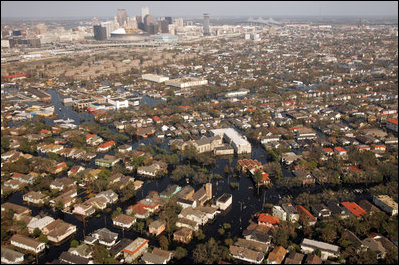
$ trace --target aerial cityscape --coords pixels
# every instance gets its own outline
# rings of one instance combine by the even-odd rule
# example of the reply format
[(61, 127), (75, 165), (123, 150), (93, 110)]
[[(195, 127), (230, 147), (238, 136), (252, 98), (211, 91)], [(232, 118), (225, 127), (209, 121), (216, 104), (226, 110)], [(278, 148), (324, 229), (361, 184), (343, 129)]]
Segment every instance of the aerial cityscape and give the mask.
[(272, 1), (210, 2), (138, 1), (1, 1), (1, 263), (10, 264), (327, 264), (396, 264), (398, 260), (398, 1)]

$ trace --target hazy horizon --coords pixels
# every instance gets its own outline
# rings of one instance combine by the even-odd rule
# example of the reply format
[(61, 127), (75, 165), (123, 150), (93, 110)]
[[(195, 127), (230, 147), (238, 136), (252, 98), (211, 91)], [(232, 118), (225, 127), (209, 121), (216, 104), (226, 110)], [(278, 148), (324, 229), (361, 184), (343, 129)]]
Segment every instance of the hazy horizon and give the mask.
[(77, 2), (69, 1), (53, 1), (49, 2), (41, 1), (2, 1), (1, 15), (2, 19), (27, 18), (35, 19), (44, 18), (79, 18), (102, 17), (112, 17), (116, 15), (117, 9), (126, 9), (129, 16), (132, 17), (141, 14), (141, 7), (148, 6), (152, 15), (157, 17), (161, 16), (184, 17), (201, 17), (203, 13), (208, 13), (213, 17), (269, 17), (356, 17), (398, 17), (398, 2), (394, 1), (307, 1), (267, 1), (259, 2), (255, 1), (237, 2), (209, 1), (178, 2), (174, 1), (127, 1), (99, 2), (81, 1)]

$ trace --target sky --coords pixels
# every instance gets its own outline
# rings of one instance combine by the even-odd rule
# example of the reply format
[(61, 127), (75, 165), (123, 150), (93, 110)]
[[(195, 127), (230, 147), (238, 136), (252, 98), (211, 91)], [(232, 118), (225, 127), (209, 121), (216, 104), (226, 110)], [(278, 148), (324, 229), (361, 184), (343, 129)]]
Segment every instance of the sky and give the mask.
[(126, 9), (129, 16), (141, 15), (141, 7), (148, 6), (151, 14), (157, 17), (161, 16), (184, 17), (201, 17), (203, 13), (209, 13), (211, 17), (222, 16), (261, 16), (265, 17), (282, 16), (354, 16), (358, 17), (367, 16), (398, 16), (398, 1), (92, 1), (1, 1), (1, 18), (17, 18), (68, 17), (115, 17), (117, 9)]

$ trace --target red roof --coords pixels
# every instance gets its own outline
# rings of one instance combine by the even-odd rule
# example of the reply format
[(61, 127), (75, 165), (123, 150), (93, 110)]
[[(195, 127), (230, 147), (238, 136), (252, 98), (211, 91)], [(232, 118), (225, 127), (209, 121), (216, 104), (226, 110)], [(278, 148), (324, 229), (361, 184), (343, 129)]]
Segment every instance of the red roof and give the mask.
[(191, 107), (186, 105), (184, 106), (178, 106), (178, 108), (183, 109), (187, 109)]
[(265, 181), (269, 180), (270, 182), (269, 174), (265, 172), (262, 172), (262, 180)]
[(129, 207), (130, 208), (137, 214), (144, 215), (149, 211), (145, 209), (142, 204), (138, 203), (134, 205)]
[(349, 169), (352, 171), (361, 173), (359, 172), (363, 172), (363, 170), (362, 170), (356, 166), (352, 166), (354, 165), (350, 166), (349, 165)]
[(379, 148), (386, 148), (386, 145), (381, 145), (373, 144), (371, 145), (374, 149)]
[(266, 107), (275, 105), (272, 103), (262, 103), (261, 105)]
[(366, 145), (359, 145), (355, 147), (360, 150), (363, 149), (370, 149), (370, 146)]
[(95, 134), (91, 134), (86, 136), (86, 140), (88, 140), (93, 137), (98, 136)]
[(341, 204), (344, 206), (352, 213), (356, 216), (358, 217), (363, 215), (367, 214), (367, 212), (357, 204), (354, 202), (342, 202)]
[(57, 127), (52, 127), (52, 130), (55, 131), (61, 131), (61, 128)]
[(111, 140), (109, 141), (108, 141), (100, 145), (99, 148), (105, 148), (110, 146), (115, 145), (115, 141)]
[(258, 223), (260, 222), (265, 223), (269, 223), (273, 225), (278, 224), (279, 224), (279, 218), (274, 216), (269, 215), (264, 213), (260, 213), (258, 219)]
[(343, 149), (345, 148), (339, 147), (335, 147), (334, 149), (338, 152), (347, 152), (347, 150)]
[(156, 116), (153, 116), (153, 120), (157, 122), (158, 121), (162, 121), (160, 117)]
[(333, 149), (331, 148), (323, 148), (323, 151), (327, 153), (333, 153)]
[(28, 75), (24, 73), (20, 73), (22, 74), (18, 74), (5, 76), (4, 77), (9, 79), (14, 78), (21, 77), (25, 77)]
[(124, 249), (121, 251), (128, 253), (132, 255), (136, 253), (138, 251), (145, 245), (149, 242), (149, 240), (145, 240), (144, 242), (133, 251), (127, 250), (128, 249)]
[(150, 209), (155, 208), (158, 206), (158, 203), (154, 203), (154, 205), (150, 205), (144, 204), (140, 202), (136, 203), (145, 208), (152, 208)]
[(67, 166), (66, 162), (62, 162), (58, 164), (57, 164), (56, 168), (58, 169), (59, 168), (67, 167)]
[(389, 118), (391, 119), (387, 119), (386, 121), (393, 124), (398, 125), (398, 119), (396, 118), (397, 119), (393, 118)]
[(310, 219), (314, 221), (315, 220), (317, 219), (307, 210), (307, 209), (300, 205), (297, 206), (297, 211), (299, 211), (305, 214), (306, 214), (306, 216)]
[(308, 127), (304, 126), (295, 126), (297, 127), (292, 127), (289, 129), (294, 130), (305, 129)]
[(41, 131), (39, 132), (47, 134), (51, 132), (50, 131), (46, 129), (41, 129)]

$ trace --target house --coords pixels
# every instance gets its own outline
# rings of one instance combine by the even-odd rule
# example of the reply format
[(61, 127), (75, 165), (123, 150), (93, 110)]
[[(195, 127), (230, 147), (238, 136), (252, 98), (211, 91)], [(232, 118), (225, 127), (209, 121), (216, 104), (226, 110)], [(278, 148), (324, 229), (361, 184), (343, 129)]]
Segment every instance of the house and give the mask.
[(279, 218), (274, 216), (263, 213), (260, 213), (258, 217), (258, 224), (261, 225), (265, 225), (272, 228), (273, 227), (278, 225), (280, 220), (279, 219)]
[(86, 143), (93, 146), (96, 146), (103, 142), (103, 139), (95, 134), (91, 134), (86, 136)]
[(51, 200), (50, 199), (50, 204), (54, 206), (58, 203), (62, 204), (64, 206), (61, 208), (65, 209), (68, 208), (74, 204), (76, 200), (77, 193), (76, 189), (73, 189), (69, 190), (56, 197), (55, 199)]
[(109, 141), (108, 141), (99, 145), (97, 149), (97, 152), (106, 152), (112, 148), (116, 144), (115, 141), (111, 140)]
[(315, 225), (316, 223), (316, 218), (306, 209), (302, 206), (301, 205), (297, 205), (296, 208), (299, 214), (299, 218), (303, 224), (307, 224), (311, 226)]
[(159, 204), (155, 202), (151, 199), (150, 198), (146, 198), (141, 200), (140, 200), (138, 204), (140, 204), (143, 208), (147, 210), (151, 213), (156, 212), (159, 208)]
[(50, 187), (51, 189), (58, 190), (68, 190), (76, 187), (76, 181), (70, 178), (65, 177), (63, 178), (57, 178), (53, 181), (51, 182)]
[(212, 185), (211, 183), (207, 183), (202, 187), (199, 190), (193, 194), (193, 200), (196, 200), (198, 205), (202, 206), (207, 201), (211, 199), (212, 199)]
[(200, 211), (192, 208), (190, 207), (183, 209), (179, 215), (177, 216), (180, 218), (185, 218), (195, 222), (200, 225), (202, 225), (208, 222), (208, 218), (206, 214), (206, 213)]
[(322, 219), (326, 218), (331, 216), (332, 213), (331, 212), (324, 204), (316, 204), (311, 206), (311, 211), (312, 209), (313, 214), (315, 214), (317, 218)]
[(160, 249), (155, 247), (151, 253), (147, 252), (145, 252), (141, 259), (145, 264), (166, 264), (169, 262), (173, 255), (172, 252)]
[(66, 238), (76, 232), (76, 226), (75, 226), (71, 224), (67, 223), (60, 219), (57, 219), (49, 224), (43, 228), (42, 233), (47, 236), (48, 240), (54, 243), (59, 243)]
[(319, 241), (311, 240), (306, 238), (302, 240), (301, 247), (302, 252), (306, 254), (310, 254), (314, 252), (318, 248), (321, 252), (321, 256), (322, 260), (326, 260), (330, 257), (338, 257), (340, 253), (340, 247), (334, 245)]
[(1, 247), (1, 263), (8, 264), (19, 264), (23, 262), (24, 260), (24, 254), (21, 253), (11, 249), (3, 247)]
[(334, 152), (332, 148), (323, 148), (322, 151), (323, 154), (329, 156), (331, 156), (335, 153)]
[(346, 208), (354, 215), (357, 217), (360, 217), (367, 214), (366, 211), (357, 204), (354, 202), (342, 202), (341, 204)]
[(314, 184), (316, 181), (316, 179), (308, 172), (304, 170), (293, 170), (292, 172), (294, 175), (302, 180), (302, 185), (307, 185)]
[(338, 202), (334, 201), (331, 201), (327, 203), (328, 210), (329, 209), (330, 209), (332, 213), (332, 215), (336, 215), (340, 217), (342, 219), (348, 218), (350, 213), (348, 209), (344, 207), (341, 207)]
[(92, 237), (96, 238), (99, 241), (97, 242), (107, 247), (111, 247), (115, 244), (119, 234), (112, 232), (106, 228), (102, 228), (97, 230), (92, 233)]
[(372, 250), (375, 254), (376, 252), (376, 258), (379, 259), (384, 259), (386, 255), (386, 251), (381, 242), (378, 241), (373, 238), (365, 238), (367, 239), (362, 240), (362, 244), (368, 249)]
[(122, 238), (120, 241), (110, 248), (109, 252), (112, 257), (117, 258), (121, 255), (123, 254), (123, 249), (133, 242), (133, 240), (126, 238)]
[(391, 130), (397, 133), (398, 133), (398, 119), (396, 118), (390, 118), (386, 120), (386, 127)]
[(199, 224), (197, 222), (190, 220), (186, 218), (178, 218), (177, 223), (176, 221), (176, 226), (182, 228), (188, 228), (194, 231), (198, 231), (199, 228)]
[(309, 254), (305, 260), (305, 264), (322, 264), (323, 260), (318, 256), (314, 254), (310, 255)]
[(269, 244), (264, 243), (251, 240), (249, 240), (242, 238), (238, 238), (234, 245), (240, 247), (256, 251), (265, 253), (267, 252), (269, 248)]
[(343, 149), (345, 148), (339, 147), (334, 147), (334, 151), (339, 155), (342, 156), (347, 154), (347, 150)]
[(287, 220), (291, 222), (295, 222), (299, 221), (299, 216), (298, 212), (294, 206), (290, 203), (285, 203), (281, 206), (283, 209), (287, 214)]
[(82, 257), (71, 253), (67, 251), (63, 251), (65, 252), (62, 252), (58, 259), (61, 263), (68, 264), (93, 264), (93, 261), (87, 258)]
[(387, 213), (392, 216), (398, 215), (398, 204), (390, 197), (386, 195), (380, 195), (376, 196), (373, 196), (373, 200), (374, 204), (381, 208), (381, 209)]
[(304, 258), (304, 254), (299, 253), (295, 252), (291, 252), (286, 258), (284, 264), (302, 264), (303, 258)]
[(124, 256), (125, 262), (130, 263), (132, 263), (148, 249), (148, 244), (149, 240), (139, 237), (138, 237), (131, 243), (122, 250), (122, 251), (124, 254)]
[(113, 221), (113, 224), (118, 227), (125, 229), (129, 229), (136, 221), (136, 218), (128, 215), (122, 214), (120, 214), (112, 218)]
[(274, 207), (273, 205), (272, 211), (272, 215), (280, 219), (281, 220), (286, 221), (287, 219), (287, 213), (279, 206), (275, 205)]
[(140, 204), (138, 203), (132, 206), (129, 206), (126, 210), (127, 215), (134, 214), (135, 217), (141, 219), (146, 219), (151, 213)]
[(72, 167), (68, 172), (68, 177), (71, 177), (76, 175), (84, 170), (85, 168), (79, 165), (76, 165)]
[(40, 242), (29, 237), (18, 234), (14, 234), (10, 239), (10, 241), (11, 245), (12, 245), (19, 248), (27, 250), (27, 251), (31, 251), (37, 254), (41, 252), (45, 249), (45, 243), (41, 242)]
[(102, 197), (93, 197), (85, 201), (86, 204), (90, 204), (95, 208), (100, 210), (104, 210), (107, 206), (107, 200), (106, 198), (101, 196)]
[(118, 200), (118, 195), (111, 189), (101, 192), (94, 197), (98, 198), (103, 197), (106, 199), (107, 203), (108, 204), (112, 204), (117, 202)]
[(186, 244), (187, 244), (192, 240), (193, 234), (193, 230), (190, 229), (186, 227), (183, 227), (175, 232), (174, 232), (173, 236), (173, 240), (179, 242)]
[(148, 176), (152, 177), (156, 177), (158, 173), (165, 169), (161, 167), (158, 163), (154, 163), (148, 166), (144, 166), (138, 167), (137, 172), (140, 175)]
[(192, 207), (193, 208), (197, 207), (196, 201), (194, 200), (189, 200), (191, 199), (186, 200), (186, 199), (179, 198), (178, 197), (177, 202), (182, 208)]
[(229, 247), (230, 254), (233, 258), (238, 259), (243, 261), (252, 263), (261, 264), (264, 259), (264, 253), (236, 246), (232, 245)]
[(165, 229), (165, 222), (158, 220), (154, 221), (149, 224), (149, 233), (154, 234), (157, 236), (162, 233)]
[(163, 198), (169, 199), (176, 194), (181, 191), (182, 188), (179, 186), (175, 184), (171, 185), (172, 184), (168, 185), (166, 189), (160, 193), (160, 197)]
[(219, 197), (216, 201), (216, 206), (221, 210), (225, 210), (229, 207), (231, 206), (232, 202), (232, 194), (225, 193)]
[(122, 145), (118, 147), (118, 152), (123, 153), (129, 152), (132, 151), (132, 146), (130, 145)]
[(114, 156), (109, 155), (105, 155), (103, 158), (99, 158), (95, 160), (95, 165), (99, 166), (100, 167), (112, 167), (121, 160), (121, 159)]
[(91, 245), (81, 244), (75, 248), (70, 248), (68, 251), (69, 253), (85, 258), (89, 259), (92, 258), (93, 251)]
[(287, 250), (281, 246), (277, 246), (270, 252), (267, 258), (267, 263), (270, 264), (281, 264), (287, 252)]
[(215, 218), (216, 214), (220, 213), (216, 207), (208, 206), (199, 206), (195, 209), (198, 210), (206, 214), (206, 216), (208, 219), (209, 220), (213, 220)]
[(72, 213), (75, 214), (81, 215), (86, 217), (90, 216), (95, 213), (96, 210), (95, 209), (92, 204), (85, 202), (83, 203), (79, 203), (74, 205), (74, 209), (73, 209)]
[(54, 220), (55, 219), (49, 216), (45, 216), (45, 217), (38, 219), (32, 220), (27, 226), (29, 233), (33, 233), (36, 228), (37, 228), (41, 231), (49, 224), (53, 222)]
[(17, 180), (22, 183), (31, 184), (35, 181), (35, 177), (31, 175), (27, 175), (19, 173), (14, 173), (11, 178), (11, 179), (16, 180)]
[(29, 208), (12, 203), (8, 202), (1, 204), (1, 209), (2, 217), (7, 211), (11, 211), (14, 212), (13, 219), (17, 220), (17, 221), (21, 220), (24, 216), (27, 216), (31, 214), (31, 210)]
[(25, 201), (29, 203), (36, 204), (41, 205), (39, 204), (44, 204), (45, 201), (49, 199), (49, 196), (45, 195), (40, 192), (31, 191), (23, 195), (23, 201)]
[(6, 187), (13, 190), (16, 190), (21, 188), (23, 184), (18, 180), (10, 179), (4, 182), (4, 187)]
[(64, 169), (65, 171), (68, 167), (66, 163), (67, 162), (63, 162), (59, 163), (55, 166), (53, 170), (53, 174), (57, 174), (63, 171)]

